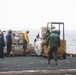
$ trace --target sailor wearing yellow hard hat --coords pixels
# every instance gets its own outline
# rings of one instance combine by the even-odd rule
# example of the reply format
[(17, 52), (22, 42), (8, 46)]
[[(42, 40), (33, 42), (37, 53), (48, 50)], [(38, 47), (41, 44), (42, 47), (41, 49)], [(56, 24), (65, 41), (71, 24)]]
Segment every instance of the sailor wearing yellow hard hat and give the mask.
[(29, 35), (29, 30), (28, 30), (24, 32), (23, 35), (24, 37), (23, 42), (24, 54), (25, 56), (26, 54), (26, 49), (29, 42), (29, 38), (28, 33)]

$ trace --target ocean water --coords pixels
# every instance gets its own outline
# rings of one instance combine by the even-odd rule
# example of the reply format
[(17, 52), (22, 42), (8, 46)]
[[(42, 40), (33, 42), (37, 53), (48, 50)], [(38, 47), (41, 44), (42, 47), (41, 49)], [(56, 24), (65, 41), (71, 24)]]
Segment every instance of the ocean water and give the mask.
[[(71, 53), (76, 54), (76, 30), (66, 30), (65, 33), (66, 45), (66, 51), (67, 53)], [(33, 45), (34, 41), (34, 40), (36, 36), (39, 32), (38, 30), (31, 30), (29, 34), (29, 39), (31, 44), (32, 43)]]
[(65, 32), (65, 36), (67, 44), (66, 42), (66, 49), (67, 53), (71, 53), (76, 54), (76, 30), (69, 30)]

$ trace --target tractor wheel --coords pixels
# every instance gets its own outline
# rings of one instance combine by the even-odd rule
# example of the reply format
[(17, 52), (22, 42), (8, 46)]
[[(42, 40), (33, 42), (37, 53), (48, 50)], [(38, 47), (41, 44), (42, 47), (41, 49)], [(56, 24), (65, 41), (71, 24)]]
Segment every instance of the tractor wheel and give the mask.
[(66, 59), (66, 53), (63, 54), (63, 59)]

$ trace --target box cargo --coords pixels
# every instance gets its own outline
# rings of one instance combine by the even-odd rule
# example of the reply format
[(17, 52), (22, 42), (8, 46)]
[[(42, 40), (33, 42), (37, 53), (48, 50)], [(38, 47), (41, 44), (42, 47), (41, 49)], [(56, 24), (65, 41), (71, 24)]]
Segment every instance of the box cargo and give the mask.
[(12, 51), (14, 55), (22, 55), (24, 53), (23, 46), (24, 45), (12, 45), (12, 48), (11, 53)]

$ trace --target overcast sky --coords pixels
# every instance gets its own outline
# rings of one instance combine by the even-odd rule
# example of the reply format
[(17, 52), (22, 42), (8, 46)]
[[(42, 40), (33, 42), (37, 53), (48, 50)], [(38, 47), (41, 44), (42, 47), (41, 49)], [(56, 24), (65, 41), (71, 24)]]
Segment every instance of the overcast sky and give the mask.
[(26, 29), (24, 30), (29, 29), (40, 29), (41, 26), (46, 26), (47, 24), (47, 22), (55, 22), (53, 21), (60, 22), (58, 21), (63, 22), (65, 23), (65, 29), (68, 30), (68, 29), (72, 30), (74, 29), (75, 31), (76, 27), (76, 0), (0, 0), (0, 29), (18, 29), (22, 30)]

